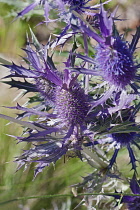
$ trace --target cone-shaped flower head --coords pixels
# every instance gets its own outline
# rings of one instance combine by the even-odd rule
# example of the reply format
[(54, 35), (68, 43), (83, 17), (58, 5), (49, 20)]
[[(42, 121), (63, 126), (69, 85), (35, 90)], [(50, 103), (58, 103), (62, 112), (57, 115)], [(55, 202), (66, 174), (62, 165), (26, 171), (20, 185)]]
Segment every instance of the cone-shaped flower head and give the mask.
[(101, 75), (102, 75), (104, 79), (110, 83), (110, 85), (113, 85), (119, 88), (125, 88), (126, 85), (130, 84), (130, 82), (134, 80), (135, 75), (136, 71), (136, 66), (134, 65), (133, 56), (134, 49), (136, 45), (139, 38), (140, 33), (135, 36), (130, 47), (128, 44), (125, 40), (123, 40), (116, 30), (115, 27), (113, 19), (113, 15), (108, 16), (107, 12), (104, 9), (102, 5), (101, 4), (100, 13), (96, 15), (98, 19), (98, 25), (100, 33), (100, 37), (91, 32), (91, 33), (88, 34), (94, 38), (99, 43), (97, 47), (96, 48), (96, 52), (95, 61), (97, 70), (101, 71)]
[(65, 123), (68, 127), (71, 126), (82, 125), (90, 107), (89, 104), (89, 97), (87, 96), (77, 80), (78, 75), (74, 76), (71, 73), (68, 69), (70, 66), (70, 57), (66, 63), (66, 68), (63, 73), (60, 73), (55, 67), (51, 59), (50, 58), (42, 64), (42, 61), (34, 50), (33, 50), (29, 44), (26, 50), (25, 50), (27, 54), (27, 58), (30, 63), (31, 69), (27, 69), (21, 66), (18, 66), (14, 64), (10, 66), (6, 65), (6, 67), (10, 68), (12, 73), (9, 77), (14, 77), (14, 76), (26, 78), (34, 78), (34, 84), (39, 93), (44, 97), (45, 103), (51, 105), (52, 102), (55, 114), (57, 114), (58, 119), (61, 119), (61, 123)]
[[(45, 74), (44, 81), (45, 79), (51, 83), (51, 88), (54, 87), (51, 90), (51, 95), (53, 99), (54, 103), (54, 109), (57, 115), (58, 119), (61, 119), (61, 123), (64, 123), (66, 127), (80, 125), (80, 126), (83, 124), (87, 114), (89, 110), (89, 102), (88, 97), (84, 92), (84, 88), (83, 90), (77, 80), (77, 76), (73, 77), (70, 72), (69, 70), (65, 69), (63, 74), (59, 76), (57, 76), (61, 73), (54, 72), (49, 77), (49, 73), (47, 71)], [(70, 62), (67, 62), (67, 67), (69, 67), (68, 64)]]
[[(121, 147), (125, 146), (129, 152), (130, 162), (132, 165), (132, 169), (136, 170), (136, 159), (133, 151), (131, 147), (131, 144), (133, 144), (137, 146), (138, 148), (138, 145), (135, 140), (136, 140), (136, 137), (138, 137), (137, 133), (132, 131), (135, 130), (135, 126), (136, 126), (133, 113), (134, 107), (130, 107), (132, 108), (125, 109), (123, 110), (122, 115), (123, 124), (128, 123), (132, 132), (125, 132), (120, 130), (123, 128), (116, 128), (119, 130), (116, 130), (118, 132), (115, 132), (115, 128), (116, 127), (111, 127), (109, 130), (113, 129), (114, 131), (114, 132), (111, 133), (106, 140), (112, 144), (112, 146), (115, 146), (115, 150), (113, 155), (111, 159), (110, 160), (109, 168), (111, 168), (116, 160), (117, 155)], [(130, 128), (125, 127), (125, 131), (126, 130)], [(138, 126), (136, 129), (139, 130)]]
[(108, 45), (106, 44), (102, 45), (98, 45), (98, 46), (96, 49), (96, 58), (95, 56), (96, 68), (98, 68), (101, 72), (102, 70), (102, 75), (105, 81), (108, 81), (110, 85), (113, 85), (118, 88), (124, 88), (131, 83), (134, 79), (136, 71), (136, 67), (134, 64), (133, 60), (133, 56), (129, 49), (129, 48), (126, 42), (124, 41), (118, 36), (119, 37), (114, 37), (112, 40), (112, 45)]
[[(102, 76), (104, 83), (108, 84), (109, 88), (107, 92), (98, 101), (94, 103), (93, 107), (98, 106), (96, 105), (101, 104), (107, 100), (111, 96), (113, 92), (120, 93), (120, 104), (122, 103), (121, 98), (125, 99), (124, 98), (124, 90), (127, 97), (126, 91), (127, 85), (130, 85), (133, 91), (137, 92), (135, 87), (133, 85), (135, 79), (139, 80), (139, 76), (135, 74), (140, 66), (136, 64), (135, 58), (133, 54), (136, 48), (136, 46), (140, 37), (140, 26), (137, 30), (135, 35), (134, 35), (131, 43), (129, 43), (122, 38), (117, 31), (114, 22), (114, 14), (108, 15), (104, 8), (102, 3), (100, 7), (100, 12), (95, 15), (96, 25), (95, 30), (89, 23), (85, 24), (85, 22), (81, 20), (81, 28), (86, 34), (94, 39), (98, 42), (97, 46), (94, 60), (86, 56), (81, 58), (86, 61), (94, 64), (94, 67), (90, 67), (93, 69), (81, 69), (81, 73), (94, 75), (98, 76)], [(96, 28), (98, 28), (99, 33), (96, 33)], [(123, 95), (122, 97), (121, 92)]]
[[(38, 144), (33, 148), (24, 152), (20, 157), (15, 160), (19, 163), (19, 168), (25, 164), (33, 161), (38, 163), (37, 168), (35, 174), (39, 173), (44, 167), (49, 165), (50, 163), (55, 162), (65, 154), (70, 149), (77, 151), (82, 149), (81, 145), (83, 140), (84, 131), (86, 130), (86, 119), (88, 112), (90, 108), (90, 103), (89, 96), (85, 94), (84, 90), (78, 81), (78, 74), (73, 75), (69, 69), (71, 65), (72, 61), (70, 55), (65, 64), (65, 68), (63, 72), (58, 71), (55, 66), (52, 60), (53, 59), (48, 56), (46, 60), (46, 54), (43, 47), (39, 52), (33, 50), (29, 44), (25, 50), (27, 54), (26, 60), (31, 64), (29, 69), (13, 64), (4, 66), (11, 70), (11, 74), (6, 78), (12, 78), (17, 77), (26, 79), (24, 82), (18, 82), (13, 79), (9, 83), (12, 87), (16, 87), (27, 90), (27, 92), (37, 92), (39, 96), (40, 103), (37, 107), (29, 108), (23, 107), (19, 105), (11, 108), (24, 111), (22, 118), (33, 115), (38, 115), (38, 119), (37, 122), (27, 123), (27, 128), (29, 124), (29, 136), (24, 138), (25, 137), (17, 137), (18, 140), (22, 141), (37, 142), (44, 141), (46, 142), (38, 146)], [(57, 133), (58, 139), (51, 136), (52, 133)], [(44, 111), (48, 105), (50, 111), (51, 109), (51, 113)], [(32, 83), (26, 81), (27, 78), (32, 78)], [(35, 130), (33, 128), (35, 123)]]
[(82, 125), (87, 114), (89, 110), (89, 106), (88, 99), (87, 95), (85, 95), (84, 91), (77, 82), (73, 82), (75, 83), (71, 84), (71, 87), (67, 87), (57, 86), (52, 83), (52, 84), (45, 79), (37, 79), (37, 84), (40, 84), (37, 87), (40, 93), (42, 94), (46, 101), (46, 103), (52, 104), (57, 114), (57, 117), (64, 123), (68, 126), (70, 124), (75, 126), (77, 124)]
[(58, 115), (59, 118), (68, 125), (70, 124), (75, 125), (80, 124), (78, 125), (82, 125), (86, 115), (89, 109), (88, 100), (87, 102), (87, 97), (85, 94), (83, 89), (77, 84), (73, 84), (69, 89), (65, 89), (57, 88), (56, 91), (56, 108)]
[[(126, 146), (131, 143), (132, 143), (134, 139), (136, 136), (136, 132), (120, 133), (116, 132), (118, 133), (112, 133), (111, 135), (113, 139), (113, 141), (114, 141), (122, 146)], [(134, 107), (131, 107), (131, 109), (127, 108), (129, 109), (123, 110), (123, 115), (122, 113), (123, 117), (122, 115), (123, 122), (127, 122), (127, 121), (131, 123), (129, 124), (133, 124), (130, 126), (135, 126), (135, 123), (134, 116), (132, 116), (132, 110), (134, 110)]]

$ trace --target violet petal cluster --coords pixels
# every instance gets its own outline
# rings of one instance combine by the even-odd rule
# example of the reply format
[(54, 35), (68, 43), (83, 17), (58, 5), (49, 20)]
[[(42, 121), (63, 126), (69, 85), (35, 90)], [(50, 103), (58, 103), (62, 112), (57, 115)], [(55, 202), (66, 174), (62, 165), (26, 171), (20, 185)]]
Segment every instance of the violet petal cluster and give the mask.
[[(95, 14), (96, 25), (95, 29), (88, 25), (81, 20), (81, 28), (83, 32), (87, 34), (87, 36), (91, 37), (96, 40), (98, 44), (95, 48), (96, 50), (95, 57), (96, 58), (92, 59), (87, 56), (81, 57), (85, 62), (94, 63), (90, 69), (78, 69), (79, 73), (90, 75), (98, 76), (102, 76), (104, 83), (109, 86), (107, 91), (103, 94), (101, 98), (93, 103), (93, 108), (99, 104), (103, 104), (106, 100), (112, 96), (114, 92), (117, 94), (121, 91), (120, 98), (120, 105), (122, 102), (122, 93), (123, 97), (127, 98), (127, 90), (128, 84), (132, 89), (132, 93), (137, 93), (136, 89), (134, 84), (136, 79), (138, 83), (139, 81), (138, 70), (140, 65), (136, 63), (134, 53), (138, 42), (140, 37), (140, 27), (138, 27), (134, 36), (133, 37), (131, 42), (129, 43), (118, 33), (114, 21), (114, 14), (108, 14), (101, 3), (100, 12)], [(99, 33), (96, 33), (96, 28), (98, 29)], [(123, 104), (121, 106), (123, 109)], [(80, 57), (78, 54), (77, 57)], [(125, 97), (124, 95), (125, 91)]]
[[(26, 82), (17, 82), (13, 79), (9, 84), (14, 87), (19, 87), (32, 92), (37, 92), (41, 100), (39, 105), (35, 107), (29, 108), (23, 107), (18, 104), (16, 107), (11, 107), (12, 109), (16, 109), (24, 111), (20, 119), (34, 115), (38, 115), (38, 120), (32, 123), (37, 127), (35, 130), (30, 129), (28, 133), (29, 137), (17, 137), (18, 141), (39, 142), (48, 142), (40, 145), (36, 145), (34, 148), (24, 152), (21, 157), (16, 160), (19, 164), (19, 168), (20, 167), (30, 162), (39, 162), (35, 174), (36, 174), (47, 165), (53, 162), (55, 162), (70, 149), (75, 150), (81, 150), (84, 135), (84, 131), (87, 129), (86, 124), (86, 120), (90, 106), (90, 97), (87, 95), (77, 79), (78, 75), (77, 73), (74, 77), (69, 69), (71, 66), (71, 55), (65, 63), (66, 66), (62, 73), (56, 68), (51, 58), (45, 57), (44, 48), (40, 49), (40, 54), (34, 50), (32, 48), (29, 43), (25, 51), (27, 55), (26, 60), (28, 60), (29, 68), (25, 68), (25, 67), (14, 64), (10, 65), (3, 65), (11, 70), (11, 74), (5, 78), (24, 78)], [(32, 83), (26, 81), (29, 79), (32, 79)], [(57, 131), (59, 138), (54, 135)], [(47, 105), (49, 112), (45, 111)], [(50, 134), (49, 138), (46, 137)], [(54, 142), (54, 138), (56, 139)]]

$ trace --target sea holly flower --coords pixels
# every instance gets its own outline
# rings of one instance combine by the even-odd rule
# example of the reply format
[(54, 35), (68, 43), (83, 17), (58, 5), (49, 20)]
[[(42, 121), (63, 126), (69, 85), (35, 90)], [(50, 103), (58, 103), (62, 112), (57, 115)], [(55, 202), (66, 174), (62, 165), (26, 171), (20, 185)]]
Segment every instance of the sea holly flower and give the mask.
[[(115, 117), (115, 120), (111, 119), (113, 120), (112, 125), (111, 127), (107, 128), (109, 134), (105, 135), (104, 138), (101, 139), (97, 141), (99, 144), (104, 145), (104, 144), (111, 145), (107, 147), (107, 152), (112, 148), (114, 147), (115, 149), (114, 153), (111, 159), (110, 158), (110, 163), (108, 166), (109, 170), (113, 165), (116, 161), (117, 156), (119, 151), (122, 147), (126, 147), (128, 151), (130, 159), (130, 163), (132, 164), (132, 169), (136, 171), (136, 160), (131, 144), (133, 144), (140, 149), (140, 147), (137, 142), (138, 138), (140, 137), (139, 132), (139, 127), (135, 122), (135, 115), (134, 117), (135, 110), (138, 108), (130, 107), (129, 108), (122, 110), (121, 113), (117, 112), (118, 117)], [(120, 120), (122, 121), (121, 124), (119, 122)], [(105, 121), (107, 120), (106, 118)]]
[[(102, 76), (104, 84), (108, 85), (108, 90), (98, 100), (93, 103), (93, 108), (99, 104), (103, 104), (108, 98), (112, 97), (113, 93), (119, 94), (119, 102), (121, 108), (121, 103), (123, 104), (124, 98), (128, 97), (127, 94), (127, 87), (129, 86), (133, 89), (133, 93), (138, 93), (137, 89), (134, 82), (139, 82), (140, 76), (136, 73), (140, 65), (136, 63), (134, 53), (137, 44), (140, 37), (140, 27), (137, 28), (136, 33), (133, 37), (131, 43), (127, 43), (122, 36), (120, 36), (115, 27), (114, 20), (114, 14), (108, 15), (104, 8), (102, 3), (100, 7), (100, 12), (95, 15), (96, 22), (95, 24), (99, 31), (99, 34), (94, 31), (91, 25), (87, 24), (81, 20), (81, 28), (83, 32), (97, 41), (99, 43), (95, 49), (96, 51), (94, 59), (90, 58), (87, 56), (83, 56), (78, 54), (77, 56), (87, 62), (91, 63), (92, 67), (89, 69), (83, 69), (85, 68), (77, 69), (80, 73), (98, 76)], [(101, 83), (100, 87), (103, 85)]]
[[(26, 81), (17, 83), (14, 79), (8, 83), (13, 87), (21, 88), (31, 92), (35, 92), (41, 95), (38, 97), (43, 99), (43, 103), (41, 100), (39, 105), (37, 107), (29, 108), (20, 106), (18, 103), (16, 107), (8, 107), (14, 109), (21, 110), (24, 112), (20, 118), (18, 116), (18, 120), (25, 117), (33, 115), (37, 115), (38, 117), (36, 121), (29, 124), (29, 129), (27, 131), (29, 137), (17, 137), (18, 141), (37, 142), (46, 142), (39, 145), (38, 144), (33, 148), (24, 152), (16, 161), (19, 163), (19, 167), (25, 164), (28, 164), (32, 162), (38, 162), (37, 168), (35, 174), (39, 172), (46, 166), (53, 162), (56, 162), (63, 155), (69, 150), (75, 151), (81, 159), (79, 152), (76, 152), (82, 150), (82, 146), (85, 134), (87, 137), (87, 131), (86, 120), (90, 106), (90, 97), (86, 95), (84, 90), (81, 85), (77, 80), (78, 74), (73, 75), (69, 69), (71, 67), (72, 59), (71, 54), (65, 63), (65, 68), (63, 72), (60, 72), (55, 66), (52, 60), (48, 55), (45, 48), (40, 46), (40, 51), (34, 51), (29, 43), (25, 51), (28, 57), (24, 58), (29, 65), (30, 68), (26, 68), (15, 64), (9, 65), (3, 65), (11, 70), (11, 74), (5, 78), (24, 78)], [(28, 82), (28, 78), (32, 79), (34, 82)], [(30, 125), (31, 124), (35, 125), (35, 129)], [(48, 105), (49, 112), (46, 111)], [(55, 132), (57, 135), (58, 137), (55, 136)]]

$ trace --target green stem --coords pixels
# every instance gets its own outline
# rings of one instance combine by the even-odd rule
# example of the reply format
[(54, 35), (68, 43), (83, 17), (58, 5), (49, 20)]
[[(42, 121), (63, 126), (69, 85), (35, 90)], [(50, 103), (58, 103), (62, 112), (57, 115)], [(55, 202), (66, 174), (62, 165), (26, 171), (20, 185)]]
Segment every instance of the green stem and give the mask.
[[(64, 197), (74, 197), (74, 195), (72, 194), (56, 194), (52, 195), (48, 195), (36, 196), (19, 197), (9, 200), (2, 202), (0, 202), (0, 205), (2, 205), (16, 201), (24, 200), (35, 199), (42, 199), (49, 198)], [(122, 193), (80, 193), (75, 197), (82, 196), (89, 196), (93, 195), (95, 196), (100, 195), (109, 196), (113, 196), (117, 195), (122, 197), (123, 196), (139, 196), (140, 198), (140, 194)]]

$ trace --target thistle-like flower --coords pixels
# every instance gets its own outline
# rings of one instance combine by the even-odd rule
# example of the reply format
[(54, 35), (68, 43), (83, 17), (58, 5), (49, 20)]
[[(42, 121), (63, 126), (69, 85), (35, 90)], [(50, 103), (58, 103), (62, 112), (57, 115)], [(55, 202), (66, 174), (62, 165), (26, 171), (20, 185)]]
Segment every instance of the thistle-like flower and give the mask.
[[(13, 87), (24, 89), (28, 92), (30, 91), (40, 93), (39, 99), (41, 99), (40, 103), (37, 107), (29, 108), (23, 107), (19, 105), (10, 108), (21, 110), (25, 112), (19, 117), (22, 118), (32, 115), (38, 115), (38, 121), (30, 123), (34, 126), (29, 126), (29, 136), (24, 138), (25, 137), (17, 137), (18, 141), (37, 142), (47, 142), (40, 145), (36, 145), (34, 148), (24, 152), (16, 161), (19, 163), (19, 167), (27, 163), (34, 161), (39, 163), (36, 170), (35, 174), (41, 171), (45, 166), (51, 164), (49, 163), (55, 162), (70, 149), (77, 151), (82, 149), (82, 145), (84, 134), (85, 129), (86, 131), (86, 119), (90, 106), (89, 96), (85, 94), (84, 90), (81, 86), (77, 79), (78, 75), (73, 76), (69, 70), (71, 63), (71, 55), (65, 63), (66, 67), (65, 66), (64, 72), (60, 72), (56, 69), (54, 64), (51, 58), (48, 56), (46, 60), (46, 53), (44, 48), (39, 50), (39, 53), (33, 50), (29, 44), (25, 50), (27, 54), (26, 60), (31, 64), (29, 69), (14, 64), (12, 65), (3, 65), (11, 70), (11, 74), (6, 77), (11, 78), (17, 77), (25, 79), (25, 82), (16, 82), (13, 78), (9, 83)], [(32, 78), (34, 83), (27, 82), (28, 78)], [(48, 107), (49, 112), (46, 111), (46, 107)], [(56, 133), (56, 136), (53, 134)]]
[(109, 87), (107, 92), (103, 94), (101, 98), (93, 103), (93, 107), (106, 101), (112, 94), (114, 91), (116, 94), (120, 93), (119, 102), (120, 100), (120, 108), (122, 102), (122, 109), (123, 105), (124, 98), (126, 98), (127, 94), (126, 90), (128, 85), (133, 89), (133, 92), (138, 93), (134, 84), (135, 81), (139, 82), (139, 76), (137, 75), (137, 71), (140, 65), (136, 64), (134, 54), (135, 49), (137, 44), (140, 37), (140, 27), (138, 27), (136, 33), (133, 37), (132, 41), (130, 44), (121, 37), (117, 31), (115, 27), (114, 20), (114, 15), (110, 14), (110, 17), (104, 9), (101, 3), (100, 12), (95, 15), (96, 22), (96, 26), (101, 34), (97, 34), (89, 24), (86, 25), (85, 22), (81, 21), (81, 27), (84, 33), (96, 40), (98, 43), (94, 60), (85, 56), (76, 55), (80, 57), (87, 62), (94, 64), (93, 69), (81, 69), (81, 73), (99, 76), (102, 76), (104, 83), (108, 85)]
[[(140, 149), (139, 145), (137, 143), (137, 139), (139, 136), (140, 135), (136, 133), (139, 131), (139, 127), (137, 126), (136, 126), (134, 113), (136, 109), (137, 108), (132, 107), (122, 110), (121, 115), (122, 124), (120, 124), (115, 125), (117, 126), (113, 125), (109, 128), (107, 128), (110, 134), (109, 134), (101, 140), (99, 140), (99, 143), (102, 144), (106, 143), (110, 145), (107, 150), (108, 150), (113, 147), (115, 148), (114, 154), (110, 160), (110, 163), (108, 167), (109, 169), (112, 168), (113, 165), (116, 160), (119, 151), (122, 147), (126, 147), (128, 151), (130, 159), (130, 163), (132, 164), (132, 169), (136, 171), (136, 159), (132, 147), (131, 149), (131, 144), (133, 144)], [(118, 121), (120, 120), (115, 118), (117, 122)], [(124, 128), (123, 126), (124, 123)], [(127, 131), (128, 130), (130, 131)]]

